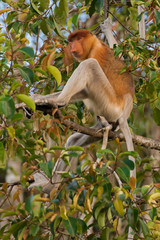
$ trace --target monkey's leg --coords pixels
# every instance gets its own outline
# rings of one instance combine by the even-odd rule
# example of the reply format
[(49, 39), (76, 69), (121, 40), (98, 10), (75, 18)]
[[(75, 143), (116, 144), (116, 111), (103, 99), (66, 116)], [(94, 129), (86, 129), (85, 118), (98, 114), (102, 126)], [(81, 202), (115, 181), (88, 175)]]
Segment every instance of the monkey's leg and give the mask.
[[(119, 125), (121, 130), (124, 135), (126, 142), (128, 152), (129, 151), (134, 151), (134, 147), (132, 139), (132, 137), (128, 124), (127, 119), (120, 118), (119, 121)], [(130, 177), (134, 177), (136, 180), (136, 165), (134, 168), (134, 170), (130, 171)], [(135, 165), (135, 160), (134, 158), (130, 156), (129, 159), (133, 161), (134, 165)]]
[[(67, 139), (67, 141), (65, 147), (68, 148), (71, 146), (80, 146), (82, 147), (98, 141), (99, 140), (101, 139), (97, 138), (87, 135), (80, 133), (76, 133), (72, 135)], [(61, 157), (57, 160), (57, 161), (53, 170), (52, 176), (53, 175), (52, 179), (52, 183), (53, 183), (56, 189), (58, 189), (62, 181), (61, 177), (61, 173), (63, 172), (67, 172), (69, 170), (70, 166), (66, 165), (64, 161), (63, 161)], [(93, 127), (91, 127), (95, 129), (99, 129), (102, 127), (99, 122)], [(72, 161), (76, 160), (74, 158), (70, 158), (70, 164), (72, 167)], [(62, 154), (63, 156), (63, 153)]]
[[(90, 59), (85, 60), (82, 62), (80, 64), (74, 72), (64, 87), (64, 88), (61, 93), (58, 97), (56, 103), (59, 105), (63, 104), (63, 105), (67, 104), (70, 100), (72, 98), (76, 99), (76, 95), (81, 92), (85, 92), (86, 96), (86, 97), (92, 95), (89, 93), (95, 94), (97, 98), (101, 99), (100, 95), (104, 93), (106, 97), (111, 95), (112, 94), (113, 94), (115, 98), (115, 93), (111, 85), (105, 75), (99, 64), (96, 59), (94, 59), (90, 58)], [(99, 97), (97, 96), (99, 93)]]
[[(99, 121), (102, 123), (104, 133), (103, 131), (103, 141), (101, 149), (106, 149), (107, 147), (108, 142), (108, 138), (109, 130), (113, 129), (112, 128), (112, 124), (111, 126), (106, 119), (102, 116), (98, 116)], [(93, 168), (96, 168), (99, 163), (100, 163), (101, 159), (97, 158), (96, 162), (94, 163)]]

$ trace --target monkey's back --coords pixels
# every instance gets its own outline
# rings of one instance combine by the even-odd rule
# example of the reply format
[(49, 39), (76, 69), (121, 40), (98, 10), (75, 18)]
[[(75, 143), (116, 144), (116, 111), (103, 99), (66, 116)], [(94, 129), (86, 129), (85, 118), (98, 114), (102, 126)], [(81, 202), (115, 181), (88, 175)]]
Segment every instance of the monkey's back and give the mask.
[(124, 64), (119, 58), (115, 58), (113, 51), (106, 45), (103, 42), (100, 49), (98, 49), (97, 54), (95, 57), (99, 63), (104, 72), (115, 91), (118, 96), (121, 96), (129, 93), (130, 94), (131, 94), (133, 98), (134, 95), (134, 83), (131, 73), (127, 72), (127, 71), (121, 74), (120, 73), (120, 72), (125, 65)]

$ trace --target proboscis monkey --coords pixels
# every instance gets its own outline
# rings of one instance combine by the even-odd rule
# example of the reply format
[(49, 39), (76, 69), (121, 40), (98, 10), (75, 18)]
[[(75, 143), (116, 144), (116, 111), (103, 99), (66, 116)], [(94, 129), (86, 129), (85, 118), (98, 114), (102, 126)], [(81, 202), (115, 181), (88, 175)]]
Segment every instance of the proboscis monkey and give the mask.
[[(120, 70), (124, 67), (124, 63), (119, 58), (115, 58), (113, 51), (93, 34), (86, 30), (77, 30), (69, 35), (68, 39), (71, 51), (73, 56), (80, 64), (69, 79), (63, 90), (59, 93), (56, 93), (53, 98), (57, 104), (62, 106), (75, 101), (82, 100), (88, 109), (94, 112), (95, 116), (101, 116), (110, 123), (118, 123), (119, 126), (124, 135), (126, 142), (128, 151), (133, 151), (134, 149), (131, 135), (127, 121), (133, 106), (134, 84), (131, 74), (128, 72), (124, 72), (120, 75)], [(79, 133), (75, 133), (68, 138), (66, 145), (67, 147), (75, 145), (80, 146), (84, 146), (95, 141), (93, 137)], [(53, 177), (53, 182), (55, 183), (60, 181), (60, 176), (55, 172), (66, 170), (66, 164), (60, 159), (56, 164)], [(97, 123), (93, 128), (100, 128), (99, 123)], [(135, 170), (131, 171), (131, 176), (135, 176)]]

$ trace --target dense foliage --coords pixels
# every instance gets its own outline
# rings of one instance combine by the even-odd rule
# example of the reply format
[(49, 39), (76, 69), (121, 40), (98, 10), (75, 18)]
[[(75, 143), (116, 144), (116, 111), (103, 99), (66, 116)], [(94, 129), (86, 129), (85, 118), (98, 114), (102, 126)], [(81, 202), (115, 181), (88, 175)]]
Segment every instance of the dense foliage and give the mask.
[[(6, 174), (9, 161), (21, 162), (21, 171), (20, 182), (16, 182), (17, 191), (12, 194), (14, 186), (6, 182), (2, 184), (0, 192), (1, 201), (0, 205), (1, 221), (0, 238), (4, 240), (11, 239), (25, 240), (56, 239), (100, 239), (104, 240), (115, 239), (127, 239), (127, 232), (130, 225), (133, 230), (134, 239), (143, 239), (140, 234), (140, 227), (146, 240), (160, 239), (160, 185), (159, 162), (153, 165), (154, 159), (151, 158), (148, 150), (137, 147), (135, 152), (126, 152), (125, 147), (118, 139), (108, 145), (108, 149), (101, 151), (101, 144), (97, 143), (85, 148), (76, 147), (72, 148), (72, 153), (63, 152), (63, 160), (68, 164), (69, 155), (79, 159), (76, 169), (62, 174), (63, 184), (58, 192), (54, 188), (46, 198), (40, 187), (28, 190), (29, 180), (33, 172), (41, 170), (51, 179), (54, 165), (63, 150), (67, 138), (71, 135), (72, 131), (62, 125), (54, 116), (45, 115), (40, 111), (36, 111), (34, 102), (29, 96), (34, 93), (46, 95), (61, 90), (77, 65), (74, 61), (72, 68), (68, 65), (64, 56), (70, 57), (66, 49), (68, 35), (70, 31), (80, 28), (87, 28), (92, 31), (97, 32), (99, 24), (104, 21), (104, 0), (87, 0), (83, 1), (69, 0), (51, 1), (45, 0), (2, 0), (1, 4), (0, 17), (0, 148), (0, 166), (2, 175)], [(146, 130), (147, 125), (151, 134), (153, 121), (160, 126), (160, 66), (158, 65), (160, 54), (159, 44), (160, 40), (160, 2), (156, 0), (109, 1), (109, 15), (113, 21), (114, 30), (120, 42), (119, 46), (114, 48), (115, 56), (123, 55), (126, 65), (122, 71), (130, 70), (135, 78), (136, 92), (133, 112), (129, 120), (130, 127), (134, 133), (149, 137)], [(64, 116), (82, 125), (89, 126), (93, 123), (93, 116), (87, 112), (82, 103), (75, 103), (61, 109)], [(144, 3), (146, 39), (139, 39), (138, 24), (143, 14), (138, 15), (137, 6)], [(130, 155), (135, 156), (137, 165), (137, 184), (135, 189), (133, 180), (129, 176), (130, 171), (135, 167), (128, 157)], [(25, 115), (25, 110), (16, 111), (16, 103), (24, 102), (34, 112), (29, 119)], [(113, 168), (123, 183), (123, 187), (112, 181), (108, 165)], [(93, 170), (93, 162), (97, 157), (102, 159), (100, 166)], [(95, 14), (99, 14), (94, 23), (90, 25), (88, 20)], [(54, 146), (48, 146), (48, 135), (53, 140)], [(16, 170), (10, 166), (9, 170), (17, 176)], [(149, 175), (149, 183), (144, 181)], [(89, 225), (88, 223), (93, 216), (93, 220)]]

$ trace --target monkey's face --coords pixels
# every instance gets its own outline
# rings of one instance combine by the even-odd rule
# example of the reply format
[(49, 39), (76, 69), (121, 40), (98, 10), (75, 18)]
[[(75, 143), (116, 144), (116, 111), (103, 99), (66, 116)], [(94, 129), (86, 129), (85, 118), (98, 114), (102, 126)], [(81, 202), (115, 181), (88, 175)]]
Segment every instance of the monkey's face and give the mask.
[(72, 54), (75, 59), (79, 62), (80, 62), (86, 59), (87, 58), (86, 56), (86, 52), (84, 48), (84, 41), (85, 41), (83, 37), (81, 37), (77, 36), (76, 38), (72, 39), (69, 43), (71, 51)]
[(93, 36), (89, 31), (85, 30), (77, 30), (69, 35), (68, 39), (70, 47), (71, 52), (74, 58), (79, 62), (80, 62), (88, 58), (88, 57), (92, 43), (92, 40)]

